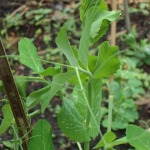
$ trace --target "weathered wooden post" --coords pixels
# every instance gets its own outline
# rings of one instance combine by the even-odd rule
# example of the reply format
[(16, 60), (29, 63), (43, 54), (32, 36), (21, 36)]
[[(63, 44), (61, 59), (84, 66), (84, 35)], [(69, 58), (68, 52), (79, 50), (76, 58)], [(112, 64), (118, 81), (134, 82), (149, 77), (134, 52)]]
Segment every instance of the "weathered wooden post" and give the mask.
[(29, 141), (30, 130), (28, 121), (22, 104), (20, 96), (13, 77), (8, 61), (5, 50), (2, 43), (1, 38), (0, 41), (0, 77), (3, 83), (4, 88), (6, 92), (10, 105), (14, 116), (18, 131), (18, 134), (21, 139), (23, 137), (22, 141), (22, 146), (24, 150), (27, 150), (28, 141)]

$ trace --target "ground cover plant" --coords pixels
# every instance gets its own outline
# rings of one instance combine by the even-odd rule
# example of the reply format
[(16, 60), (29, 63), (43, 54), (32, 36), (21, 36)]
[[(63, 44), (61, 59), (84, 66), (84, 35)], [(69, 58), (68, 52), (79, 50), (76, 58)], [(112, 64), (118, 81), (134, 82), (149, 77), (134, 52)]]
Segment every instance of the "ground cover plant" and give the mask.
[[(119, 50), (117, 46), (112, 46), (106, 41), (98, 46), (98, 55), (92, 55), (89, 53), (89, 49), (98, 42), (101, 37), (105, 34), (111, 21), (118, 19), (120, 15), (120, 11), (108, 11), (108, 9), (105, 1), (89, 1), (83, 0), (80, 9), (80, 18), (82, 22), (82, 34), (80, 40), (79, 45), (75, 46), (70, 45), (67, 35), (67, 27), (63, 26), (57, 34), (56, 41), (57, 46), (67, 59), (68, 63), (64, 64), (57, 62), (50, 62), (45, 60), (41, 60), (37, 54), (37, 50), (31, 40), (27, 38), (21, 39), (19, 43), (19, 56), (20, 62), (31, 69), (34, 76), (15, 76), (15, 78), (26, 113), (26, 117), (30, 120), (37, 114), (45, 111), (54, 95), (60, 96), (62, 100), (62, 106), (57, 118), (58, 118), (58, 124), (62, 132), (69, 138), (77, 143), (79, 149), (89, 150), (90, 149), (106, 149), (104, 150), (115, 149), (116, 145), (129, 143), (138, 150), (148, 150), (149, 144), (150, 133), (146, 130), (134, 125), (128, 125), (128, 121), (124, 124), (117, 125), (117, 128), (112, 122), (114, 115), (112, 115), (113, 111), (113, 105), (117, 98), (121, 101), (123, 105), (122, 110), (126, 110), (122, 115), (128, 119), (127, 112), (134, 114), (129, 122), (133, 122), (137, 115), (134, 111), (134, 105), (131, 96), (132, 94), (127, 91), (131, 91), (135, 94), (141, 93), (139, 89), (140, 83), (131, 78), (128, 82), (128, 84), (134, 86), (126, 91), (121, 91), (115, 94), (116, 88), (120, 86), (114, 81), (109, 85), (111, 93), (108, 98), (108, 116), (103, 123), (107, 128), (107, 130), (103, 135), (100, 127), (102, 122), (103, 112), (103, 107), (101, 104), (103, 100), (102, 91), (102, 84), (104, 80), (108, 80), (107, 78), (115, 73), (120, 68), (120, 62), (118, 58)], [(52, 140), (52, 129), (50, 123), (43, 119), (38, 121), (35, 125), (31, 127), (31, 131), (32, 135), (28, 138), (30, 139), (28, 146), (28, 150), (39, 149), (51, 150), (55, 149)], [(22, 142), (23, 137), (19, 137), (16, 125), (12, 116), (11, 109), (6, 97), (4, 100), (3, 111), (4, 118), (0, 127), (0, 134), (4, 133), (10, 125), (13, 130), (14, 137), (13, 140), (2, 142), (7, 146), (16, 149), (24, 149)], [(44, 87), (31, 93), (26, 98), (26, 83), (32, 80), (43, 82)], [(126, 136), (117, 140), (116, 134), (110, 130), (120, 128), (126, 128)], [(94, 147), (90, 147), (90, 141), (98, 136), (99, 134), (99, 142)], [(64, 86), (71, 90), (71, 94), (67, 95), (64, 95), (63, 90)], [(47, 68), (43, 67), (42, 62), (52, 64), (52, 66)], [(38, 104), (40, 104), (40, 108), (31, 112)], [(118, 95), (121, 95), (122, 99), (118, 97)], [(1, 82), (1, 88), (4, 88)], [(137, 84), (132, 84), (136, 82)]]

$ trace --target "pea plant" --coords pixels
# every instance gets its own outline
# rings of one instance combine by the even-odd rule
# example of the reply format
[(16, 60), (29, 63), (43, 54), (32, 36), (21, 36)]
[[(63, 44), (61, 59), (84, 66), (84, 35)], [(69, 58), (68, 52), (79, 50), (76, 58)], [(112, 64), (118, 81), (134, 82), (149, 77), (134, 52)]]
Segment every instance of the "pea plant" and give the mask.
[[(59, 49), (65, 56), (68, 63), (64, 64), (57, 62), (52, 62), (44, 60), (41, 60), (37, 53), (37, 49), (36, 48), (30, 39), (26, 38), (21, 39), (19, 43), (19, 54), (20, 62), (31, 69), (36, 76), (14, 76), (20, 94), (26, 115), (25, 117), (30, 121), (32, 116), (34, 116), (39, 113), (43, 113), (48, 106), (52, 98), (60, 93), (66, 83), (73, 89), (70, 97), (63, 95), (62, 97), (62, 106), (57, 118), (58, 125), (63, 133), (69, 138), (77, 143), (80, 150), (88, 150), (92, 149), (90, 146), (90, 141), (100, 135), (100, 140), (93, 149), (113, 150), (117, 145), (129, 143), (138, 150), (147, 150), (150, 146), (150, 135), (147, 130), (141, 129), (140, 127), (133, 125), (129, 125), (126, 129), (126, 136), (117, 140), (115, 133), (111, 131), (112, 125), (113, 94), (109, 96), (109, 105), (108, 112), (107, 131), (103, 135), (100, 129), (102, 114), (102, 80), (114, 74), (119, 69), (120, 63), (118, 56), (119, 50), (117, 46), (111, 46), (108, 41), (103, 42), (101, 45), (97, 46), (98, 50), (98, 55), (90, 55), (89, 51), (92, 46), (99, 43), (99, 39), (105, 34), (109, 27), (110, 22), (116, 20), (120, 15), (120, 11), (108, 11), (108, 10), (105, 0), (83, 0), (80, 7), (80, 17), (82, 24), (82, 34), (78, 46), (74, 46), (70, 45), (67, 35), (67, 27), (63, 26), (57, 35), (56, 39), (56, 43)], [(38, 150), (55, 150), (52, 138), (52, 129), (49, 123), (44, 118), (38, 121), (34, 126), (30, 127), (30, 131), (26, 132), (26, 134), (32, 133), (30, 134), (28, 140), (29, 140), (27, 148), (29, 150), (37, 149)], [(2, 121), (0, 128), (0, 134), (2, 134), (11, 126), (14, 134), (14, 138), (11, 142), (11, 144), (6, 141), (2, 142), (6, 145), (16, 150), (23, 149), (22, 144), (24, 138), (18, 136), (17, 125), (14, 121), (11, 108), (6, 98), (2, 109), (4, 118)], [(44, 83), (45, 86), (39, 90), (33, 92), (26, 96), (26, 82), (32, 79)], [(54, 64), (53, 66), (45, 69), (41, 62)], [(37, 104), (40, 104), (40, 108), (31, 113), (29, 113), (32, 108), (36, 108)], [(0, 83), (0, 88), (3, 88), (3, 84)], [(83, 149), (81, 144), (81, 143), (83, 143)]]

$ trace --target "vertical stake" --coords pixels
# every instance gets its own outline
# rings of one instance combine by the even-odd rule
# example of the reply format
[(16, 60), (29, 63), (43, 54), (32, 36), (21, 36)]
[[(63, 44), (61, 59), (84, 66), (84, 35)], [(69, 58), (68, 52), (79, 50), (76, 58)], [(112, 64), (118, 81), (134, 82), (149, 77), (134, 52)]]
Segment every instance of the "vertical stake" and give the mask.
[(126, 0), (124, 0), (124, 11), (125, 17), (125, 21), (127, 32), (130, 32), (130, 20), (128, 6), (128, 1)]
[[(111, 40), (110, 38), (111, 45), (116, 45), (116, 25), (117, 27), (116, 22), (115, 20), (113, 23), (112, 21), (111, 28)], [(112, 0), (112, 10), (116, 10), (117, 8), (117, 1), (116, 0)]]
[(25, 113), (18, 90), (15, 83), (11, 70), (9, 65), (8, 60), (6, 56), (6, 53), (2, 43), (1, 38), (0, 41), (0, 73), (0, 77), (2, 81), (11, 107), (15, 120), (17, 126), (18, 132), (19, 137), (21, 138), (23, 137), (22, 141), (22, 146), (24, 150), (27, 150), (27, 147), (30, 134), (29, 132), (30, 132), (29, 124), (26, 117)]

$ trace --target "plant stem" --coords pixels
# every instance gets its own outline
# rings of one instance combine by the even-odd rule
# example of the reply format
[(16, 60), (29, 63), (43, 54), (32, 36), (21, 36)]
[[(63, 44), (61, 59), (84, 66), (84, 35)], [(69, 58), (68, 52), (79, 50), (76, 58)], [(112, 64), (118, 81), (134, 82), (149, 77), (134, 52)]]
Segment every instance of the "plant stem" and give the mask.
[(78, 68), (79, 71), (80, 69), (80, 71), (85, 73), (91, 77), (92, 77), (92, 76), (91, 72), (83, 69), (82, 68)]
[(79, 149), (80, 150), (82, 150), (81, 144), (78, 142), (77, 141), (77, 145)]
[(84, 150), (90, 150), (90, 142), (88, 141), (89, 142), (84, 142)]
[(102, 131), (101, 133), (100, 128), (98, 124), (92, 111), (88, 101), (87, 96), (84, 90), (84, 89), (80, 76), (79, 72), (77, 67), (75, 67), (75, 69), (79, 83), (81, 90), (83, 94), (83, 96), (85, 100), (87, 107), (89, 110), (91, 117), (93, 120), (97, 129), (98, 130), (103, 142), (104, 142), (104, 145), (108, 145), (107, 144), (104, 138), (103, 139)]
[(113, 96), (111, 94), (109, 98), (109, 102), (108, 115), (108, 125), (107, 132), (111, 131), (112, 121), (112, 116), (113, 102)]
[(31, 118), (35, 116), (41, 112), (40, 110), (37, 110), (27, 115), (27, 117)]
[(15, 124), (15, 122), (12, 126), (14, 134), (14, 148), (15, 150), (19, 150), (18, 147), (19, 146), (18, 143), (17, 138), (18, 140), (17, 132)]

